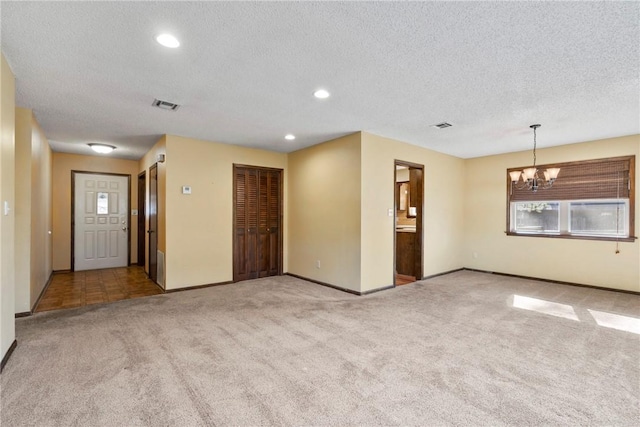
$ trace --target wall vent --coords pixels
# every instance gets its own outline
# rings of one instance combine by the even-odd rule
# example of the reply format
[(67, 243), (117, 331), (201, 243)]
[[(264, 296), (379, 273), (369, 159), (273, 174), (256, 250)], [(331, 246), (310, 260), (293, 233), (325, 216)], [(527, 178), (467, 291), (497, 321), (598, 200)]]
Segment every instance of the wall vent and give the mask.
[(154, 99), (152, 106), (157, 107), (161, 109), (172, 111), (176, 111), (180, 106), (180, 105), (170, 102), (157, 99)]
[(164, 289), (166, 289), (165, 282), (165, 257), (164, 253), (158, 250), (157, 253), (157, 272), (156, 277), (158, 285), (159, 285)]
[(447, 128), (452, 126), (452, 124), (445, 122), (441, 122), (443, 123), (439, 123), (431, 126), (441, 129)]

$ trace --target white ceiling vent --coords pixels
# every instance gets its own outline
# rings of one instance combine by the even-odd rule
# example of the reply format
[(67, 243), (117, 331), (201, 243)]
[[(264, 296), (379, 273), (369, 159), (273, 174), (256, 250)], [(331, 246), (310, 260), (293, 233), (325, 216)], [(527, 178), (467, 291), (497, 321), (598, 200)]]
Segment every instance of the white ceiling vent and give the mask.
[(166, 110), (175, 111), (180, 107), (180, 105), (166, 101), (161, 100), (157, 99), (154, 99), (152, 106), (158, 107), (158, 108)]
[(431, 126), (441, 129), (447, 128), (452, 126), (452, 124), (445, 122), (441, 122), (443, 123), (439, 123)]

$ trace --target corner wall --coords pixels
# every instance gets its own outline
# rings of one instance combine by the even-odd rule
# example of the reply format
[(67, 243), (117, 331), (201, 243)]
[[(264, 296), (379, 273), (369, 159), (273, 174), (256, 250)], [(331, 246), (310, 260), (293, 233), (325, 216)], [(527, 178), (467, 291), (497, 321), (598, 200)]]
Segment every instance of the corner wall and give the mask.
[(461, 248), (464, 241), (463, 229), (464, 223), (463, 209), (464, 205), (464, 160), (413, 145), (363, 132), (362, 137), (362, 222), (361, 226), (362, 244), (362, 260), (361, 264), (362, 276), (362, 292), (392, 285), (394, 278), (394, 236), (395, 230), (394, 217), (388, 215), (388, 210), (395, 208), (394, 195), (394, 181), (395, 159), (424, 165), (423, 224), (423, 276), (428, 276), (453, 270), (463, 267)]
[[(465, 221), (464, 266), (469, 268), (605, 287), (640, 292), (640, 242), (620, 242), (620, 254), (615, 254), (616, 242), (604, 241), (544, 238), (506, 235), (506, 169), (531, 164), (532, 159), (530, 150), (521, 152), (465, 160)], [(603, 158), (636, 154), (636, 177), (635, 236), (640, 235), (640, 135), (629, 136), (568, 145), (538, 150), (538, 163), (542, 164)]]
[[(129, 209), (137, 209), (137, 176), (139, 168), (139, 161), (118, 159), (100, 156), (89, 156), (54, 152), (53, 154), (52, 179), (55, 184), (53, 188), (53, 271), (66, 270), (71, 269), (71, 238), (72, 234), (71, 225), (71, 170), (88, 172), (125, 174), (131, 176), (131, 196)], [(130, 262), (137, 262), (137, 222), (133, 216), (129, 225), (131, 240)]]
[(31, 257), (30, 298), (30, 308), (33, 308), (50, 277), (53, 269), (52, 264), (52, 226), (52, 152), (47, 139), (36, 119), (32, 116), (31, 157), (31, 181), (32, 185), (31, 196)]
[(16, 313), (24, 313), (32, 310), (52, 271), (52, 241), (51, 237), (52, 223), (52, 176), (52, 154), (48, 141), (30, 109), (16, 108), (16, 152), (15, 163), (16, 205), (16, 276), (15, 280), (16, 298)]
[[(15, 136), (15, 78), (3, 54), (0, 54), (0, 190), (0, 359), (4, 358), (15, 339), (15, 290), (14, 286), (15, 276)], [(3, 206), (6, 201), (11, 210), (5, 216)]]
[[(289, 187), (290, 204), (286, 215), (289, 219), (289, 272), (297, 275), (359, 292), (361, 288), (360, 266), (361, 260), (361, 139), (360, 132), (294, 152), (289, 154), (289, 175), (287, 180)], [(319, 260), (320, 268), (316, 267)]]
[[(166, 289), (172, 289), (231, 281), (233, 277), (233, 230), (232, 226), (233, 208), (233, 164), (239, 164), (284, 169), (283, 210), (287, 211), (288, 196), (287, 179), (287, 158), (286, 154), (176, 136), (166, 135), (166, 196), (164, 204), (166, 208)], [(283, 229), (283, 271), (287, 271), (288, 248), (287, 241), (288, 222), (285, 214)], [(180, 188), (186, 185), (191, 186), (192, 194), (183, 196)]]
[(31, 203), (32, 199), (31, 162), (32, 113), (30, 109), (16, 108), (15, 113), (16, 122), (15, 135), (15, 180), (16, 202), (15, 211), (16, 215), (15, 224), (15, 253), (16, 257), (15, 288), (15, 295), (16, 299), (15, 308), (16, 313), (30, 312), (31, 255)]

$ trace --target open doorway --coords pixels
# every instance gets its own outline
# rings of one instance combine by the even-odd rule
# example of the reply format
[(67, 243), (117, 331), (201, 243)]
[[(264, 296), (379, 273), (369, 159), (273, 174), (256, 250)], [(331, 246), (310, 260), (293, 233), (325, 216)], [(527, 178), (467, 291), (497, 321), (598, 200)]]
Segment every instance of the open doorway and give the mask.
[(396, 160), (394, 174), (394, 202), (395, 206), (394, 237), (394, 285), (398, 286), (414, 282), (421, 279), (423, 274), (423, 210), (424, 166), (418, 164)]

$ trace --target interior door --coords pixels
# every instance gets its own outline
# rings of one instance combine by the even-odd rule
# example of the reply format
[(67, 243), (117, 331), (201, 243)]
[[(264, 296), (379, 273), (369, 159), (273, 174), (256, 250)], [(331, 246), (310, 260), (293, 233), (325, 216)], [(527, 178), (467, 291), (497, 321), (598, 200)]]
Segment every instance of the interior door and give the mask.
[(148, 256), (149, 264), (149, 268), (148, 272), (150, 279), (157, 283), (157, 214), (158, 202), (157, 198), (158, 188), (158, 183), (157, 164), (155, 164), (149, 168), (149, 200), (148, 213), (149, 229), (147, 230), (148, 236), (148, 244), (149, 252)]
[(74, 232), (73, 259), (73, 270), (77, 271), (128, 266), (129, 255), (129, 190), (130, 176), (73, 172), (74, 201), (73, 206), (73, 226)]
[(244, 280), (281, 274), (282, 256), (282, 174), (282, 170), (240, 166), (234, 166), (234, 281)]

